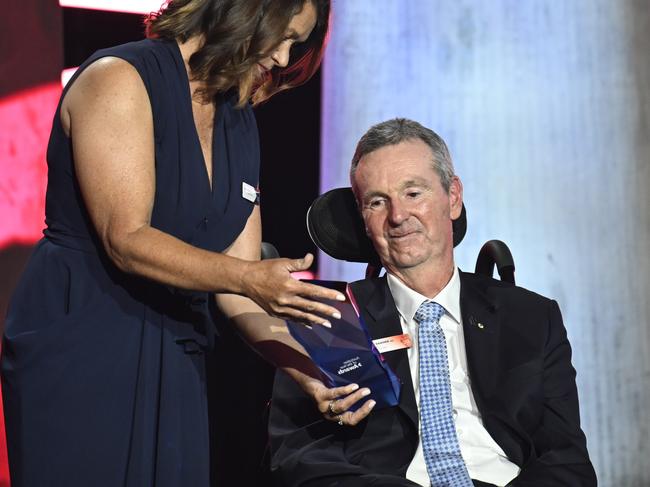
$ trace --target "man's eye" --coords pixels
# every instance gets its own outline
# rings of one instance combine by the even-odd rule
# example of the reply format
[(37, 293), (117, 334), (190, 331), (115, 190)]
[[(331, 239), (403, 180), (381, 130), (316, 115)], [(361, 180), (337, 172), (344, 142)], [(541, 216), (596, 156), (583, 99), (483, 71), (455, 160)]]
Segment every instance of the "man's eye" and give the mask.
[(410, 198), (414, 198), (418, 197), (421, 193), (420, 191), (411, 191), (407, 193), (407, 196)]
[(368, 203), (368, 207), (371, 208), (378, 208), (383, 204), (383, 200), (377, 199), (378, 200), (373, 200)]

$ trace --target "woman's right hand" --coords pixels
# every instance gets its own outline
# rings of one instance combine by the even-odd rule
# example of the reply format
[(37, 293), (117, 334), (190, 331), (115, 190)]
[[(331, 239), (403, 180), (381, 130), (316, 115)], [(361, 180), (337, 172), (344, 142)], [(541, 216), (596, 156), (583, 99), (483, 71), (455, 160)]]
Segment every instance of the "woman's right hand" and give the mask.
[(290, 273), (307, 270), (313, 262), (313, 255), (308, 253), (302, 259), (291, 259), (283, 258), (249, 262), (247, 269), (242, 277), (243, 294), (250, 298), (271, 315), (288, 320), (316, 324), (329, 325), (328, 317), (339, 319), (340, 315), (336, 308), (322, 303), (316, 300), (333, 300), (344, 301), (345, 297), (338, 291), (299, 281), (292, 277)]

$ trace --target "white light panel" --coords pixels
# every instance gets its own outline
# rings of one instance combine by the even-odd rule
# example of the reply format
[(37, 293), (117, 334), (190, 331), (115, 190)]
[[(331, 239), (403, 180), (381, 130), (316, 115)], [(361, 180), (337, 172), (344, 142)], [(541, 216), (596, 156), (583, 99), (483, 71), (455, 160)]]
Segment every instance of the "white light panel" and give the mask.
[(79, 8), (119, 12), (141, 14), (147, 14), (154, 11), (158, 11), (163, 3), (167, 2), (159, 0), (59, 0), (59, 5), (62, 7)]

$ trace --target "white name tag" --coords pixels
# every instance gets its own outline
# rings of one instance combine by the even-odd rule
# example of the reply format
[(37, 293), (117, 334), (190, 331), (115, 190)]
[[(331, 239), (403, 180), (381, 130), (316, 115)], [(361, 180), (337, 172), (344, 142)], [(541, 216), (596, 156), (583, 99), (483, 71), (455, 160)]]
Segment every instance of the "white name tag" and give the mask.
[(383, 353), (403, 349), (407, 349), (412, 347), (412, 341), (409, 334), (402, 334), (389, 337), (380, 338), (372, 341), (373, 343), (379, 352), (379, 353)]
[(247, 200), (253, 203), (257, 203), (258, 194), (255, 188), (249, 184), (245, 182), (242, 182), (242, 197)]

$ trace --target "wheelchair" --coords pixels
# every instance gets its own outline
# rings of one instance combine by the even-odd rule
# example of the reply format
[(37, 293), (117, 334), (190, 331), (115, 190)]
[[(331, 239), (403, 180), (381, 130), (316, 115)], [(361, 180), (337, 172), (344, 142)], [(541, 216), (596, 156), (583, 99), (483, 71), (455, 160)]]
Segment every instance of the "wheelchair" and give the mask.
[[(218, 454), (214, 457), (223, 460), (213, 467), (218, 485), (272, 485), (265, 428), (269, 409), (269, 400), (274, 369), (243, 344), (230, 327), (226, 326), (221, 331), (225, 346), (223, 352), (224, 363), (213, 365), (218, 368), (236, 359), (243, 376), (256, 377), (255, 384), (245, 384), (240, 374), (221, 374), (219, 391), (228, 390), (237, 397), (244, 397), (235, 414), (219, 398), (215, 398), (216, 406), (213, 416), (226, 419), (211, 426), (215, 432), (212, 437), (227, 438), (225, 444), (217, 445)], [(368, 238), (351, 187), (332, 189), (316, 198), (308, 210), (306, 218), (307, 228), (311, 239), (318, 248), (335, 259), (367, 264), (366, 277), (377, 277), (381, 271), (380, 260)], [(502, 281), (515, 283), (513, 258), (506, 244), (498, 240), (490, 240), (483, 245), (477, 259), (475, 272), (492, 277), (495, 266)], [(455, 247), (463, 240), (467, 227), (466, 209), (463, 205), (460, 217), (453, 222), (453, 242)], [(261, 259), (278, 258), (280, 254), (271, 243), (262, 242)]]

